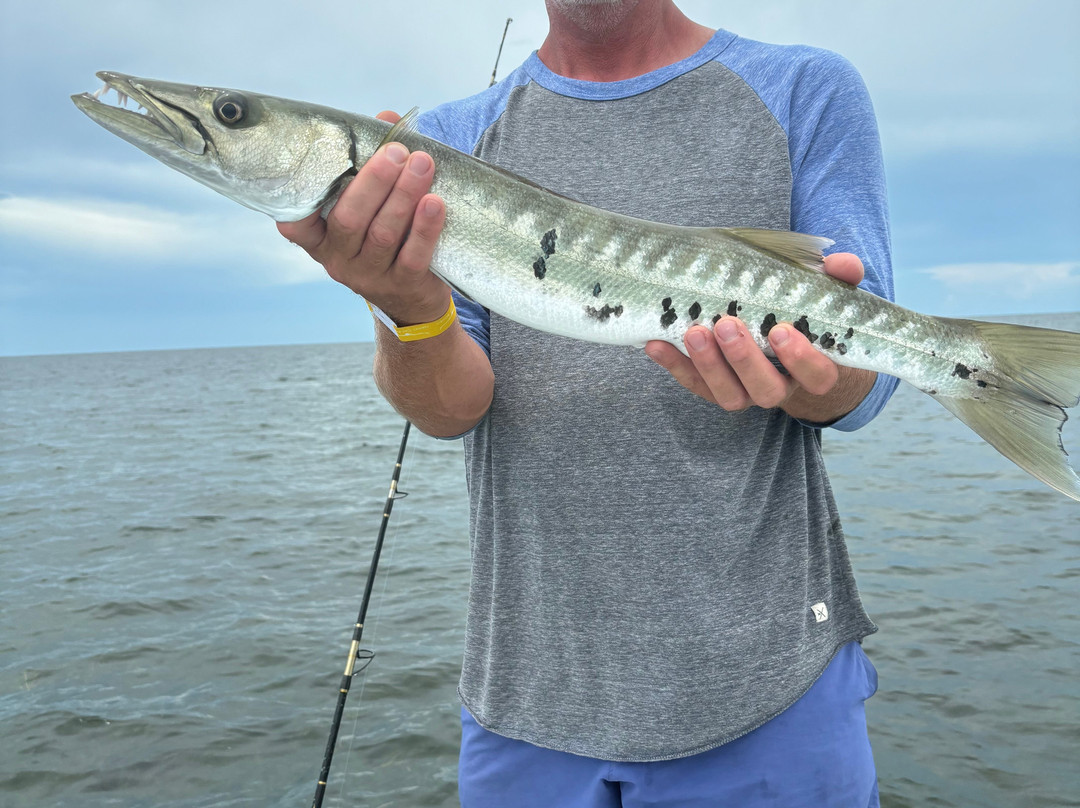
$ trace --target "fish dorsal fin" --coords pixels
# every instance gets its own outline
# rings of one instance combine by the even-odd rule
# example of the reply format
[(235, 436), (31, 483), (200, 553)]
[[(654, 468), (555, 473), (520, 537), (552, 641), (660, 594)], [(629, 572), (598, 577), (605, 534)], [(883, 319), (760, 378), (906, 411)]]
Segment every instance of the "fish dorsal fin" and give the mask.
[(824, 272), (823, 251), (834, 243), (831, 239), (788, 231), (745, 228), (717, 229), (717, 233), (736, 239), (798, 267), (819, 272)]
[(400, 142), (401, 138), (416, 131), (419, 114), (419, 107), (415, 106), (403, 116), (389, 129), (379, 145), (380, 148), (390, 142)]

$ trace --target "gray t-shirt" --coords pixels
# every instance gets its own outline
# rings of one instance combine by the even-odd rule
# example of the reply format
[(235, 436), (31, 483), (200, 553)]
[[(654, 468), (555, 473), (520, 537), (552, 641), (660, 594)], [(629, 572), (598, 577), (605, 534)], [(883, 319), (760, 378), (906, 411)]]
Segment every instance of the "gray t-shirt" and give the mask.
[[(687, 392), (639, 349), (589, 344), (541, 333), (459, 300), (464, 324), (489, 352), (496, 382), (488, 416), (465, 438), (473, 567), (460, 696), (482, 727), (544, 747), (616, 761), (660, 760), (701, 752), (742, 735), (786, 709), (809, 688), (841, 645), (875, 631), (860, 602), (821, 452), (821, 432), (776, 409), (729, 413)], [(568, 80), (549, 72), (535, 55), (488, 93), (435, 109), (421, 120), (423, 132), (576, 199), (620, 213), (674, 224), (796, 229), (830, 237), (865, 259), (871, 291), (891, 297), (884, 186), (874, 117), (862, 82), (847, 62), (822, 50), (761, 45), (720, 31), (700, 53), (678, 64), (626, 82), (597, 83)], [(848, 422), (848, 429), (865, 423), (884, 405), (896, 382), (883, 378)]]

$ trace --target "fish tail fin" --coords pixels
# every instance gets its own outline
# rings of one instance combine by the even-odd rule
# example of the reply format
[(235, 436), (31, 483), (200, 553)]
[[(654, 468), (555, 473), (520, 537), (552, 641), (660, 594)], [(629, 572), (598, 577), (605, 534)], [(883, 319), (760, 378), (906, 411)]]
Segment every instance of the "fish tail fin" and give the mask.
[(1006, 457), (1041, 481), (1072, 498), (1080, 501), (1080, 479), (1069, 464), (1060, 433), (1068, 415), (1064, 411), (1080, 403), (1080, 334), (1032, 327), (967, 320), (952, 320), (956, 324), (975, 330), (991, 356), (1000, 381), (983, 389), (979, 398), (936, 397), (945, 407)]

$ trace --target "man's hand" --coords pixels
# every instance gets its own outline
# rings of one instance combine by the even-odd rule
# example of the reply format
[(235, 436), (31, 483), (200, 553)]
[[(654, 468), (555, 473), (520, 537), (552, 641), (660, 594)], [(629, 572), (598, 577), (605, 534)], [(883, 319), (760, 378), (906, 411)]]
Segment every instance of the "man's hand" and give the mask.
[[(333, 207), (324, 223), (318, 212), (296, 223), (279, 223), (278, 230), (324, 266), (330, 276), (380, 308), (399, 326), (432, 322), (443, 316), (450, 306), (450, 288), (429, 270), (435, 245), (445, 222), (445, 205), (439, 197), (429, 193), (435, 173), (432, 158), (424, 152), (410, 153), (400, 142), (384, 145), (364, 164)], [(416, 426), (430, 435), (456, 436), (472, 428), (490, 407), (494, 380), (488, 356), (457, 322), (438, 336), (413, 342), (401, 342), (389, 329), (375, 325), (376, 349), (373, 372), (377, 386), (390, 403)], [(385, 111), (377, 116), (394, 124), (400, 116)]]
[[(434, 249), (445, 220), (445, 205), (439, 197), (428, 193), (435, 173), (432, 158), (424, 152), (410, 153), (400, 142), (384, 145), (364, 164), (342, 194), (324, 222), (318, 212), (295, 223), (278, 223), (278, 229), (286, 238), (304, 248), (332, 277), (383, 310), (400, 326), (430, 322), (442, 316), (449, 307), (450, 289), (428, 270)], [(381, 112), (378, 117), (394, 124), (400, 117), (393, 112)]]
[[(872, 387), (876, 375), (868, 371), (841, 367), (813, 347), (807, 338), (789, 323), (779, 323), (769, 332), (768, 340), (778, 359), (790, 375), (782, 374), (757, 345), (742, 321), (725, 315), (711, 330), (703, 326), (691, 327), (683, 339), (690, 357), (682, 355), (671, 343), (651, 340), (646, 346), (647, 354), (667, 370), (687, 389), (729, 411), (738, 411), (754, 405), (764, 408), (780, 407), (795, 417), (819, 423), (835, 420), (853, 409)], [(847, 252), (825, 257), (825, 272), (852, 285), (857, 285), (863, 278), (863, 265), (858, 257)]]

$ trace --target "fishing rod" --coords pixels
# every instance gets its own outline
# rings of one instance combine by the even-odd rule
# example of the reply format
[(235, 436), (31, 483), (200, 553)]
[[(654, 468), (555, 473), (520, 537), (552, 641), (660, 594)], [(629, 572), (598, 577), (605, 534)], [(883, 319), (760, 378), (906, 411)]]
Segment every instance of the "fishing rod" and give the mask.
[[(315, 793), (312, 808), (321, 808), (345, 705), (353, 676), (363, 671), (374, 657), (374, 652), (359, 647), (388, 523), (395, 500), (407, 495), (397, 490), (404, 455), (411, 426), (410, 422), (406, 421), (402, 435), (395, 465), (388, 492), (358, 614), (334, 713), (331, 728)], [(357, 660), (362, 663), (357, 670)]]
[(496, 81), (496, 75), (498, 64), (500, 60), (503, 47), (507, 34), (508, 28), (513, 19), (508, 17), (505, 24), (497, 55), (490, 80), (489, 87), (494, 85)]
[[(397, 490), (404, 455), (411, 426), (406, 420), (401, 439), (397, 457), (367, 578), (341, 684), (314, 798), (311, 808), (321, 808), (327, 785), (331, 765), (345, 705), (353, 676), (363, 671), (374, 657), (374, 652), (359, 647), (367, 611), (382, 550), (386, 531), (394, 501), (407, 495)], [(498, 66), (511, 18), (507, 18), (498, 51), (489, 86), (494, 85)], [(362, 664), (357, 668), (358, 659)]]

